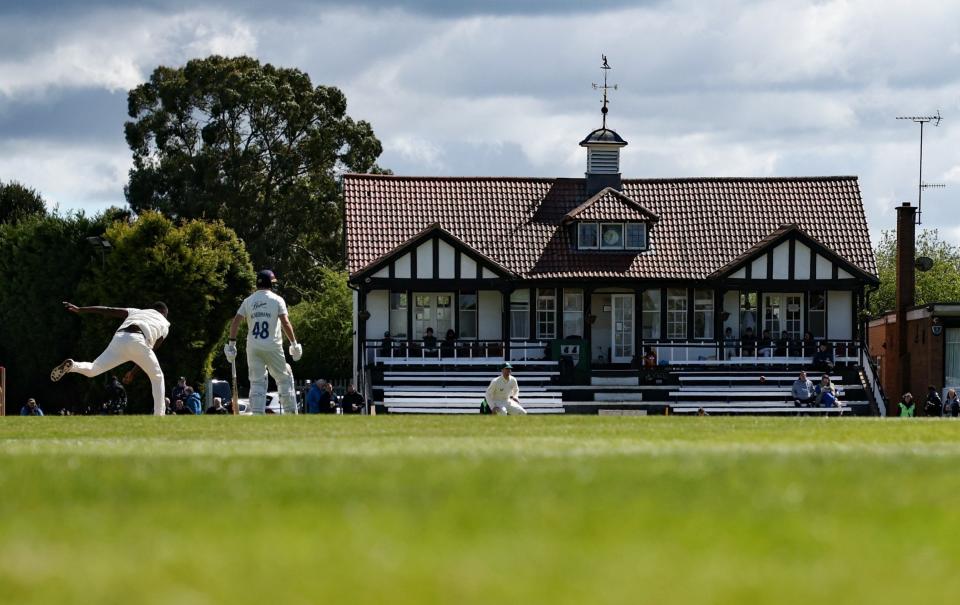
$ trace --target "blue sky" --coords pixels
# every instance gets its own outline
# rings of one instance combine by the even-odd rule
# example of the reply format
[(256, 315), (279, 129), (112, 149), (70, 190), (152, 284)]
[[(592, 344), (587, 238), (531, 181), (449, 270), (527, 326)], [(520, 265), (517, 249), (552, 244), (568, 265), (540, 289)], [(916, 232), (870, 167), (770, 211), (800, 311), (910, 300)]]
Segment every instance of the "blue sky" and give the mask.
[(131, 155), (123, 140), (127, 90), (145, 79), (156, 65), (176, 65), (205, 54), (249, 54), (274, 64), (302, 68), (317, 83), (337, 85), (346, 92), (352, 117), (370, 121), (386, 149), (379, 163), (399, 174), (580, 176), (586, 159), (577, 142), (599, 123), (599, 96), (589, 86), (600, 77), (600, 54), (608, 55), (619, 90), (613, 93), (609, 123), (630, 143), (621, 157), (625, 177), (859, 175), (874, 239), (893, 224), (895, 204), (916, 199), (918, 134), (914, 125), (893, 120), (897, 115), (942, 111), (942, 126), (927, 130), (925, 180), (948, 184), (925, 194), (924, 223), (960, 244), (960, 35), (960, 2), (835, 0), (817, 2), (748, 0), (623, 2), (423, 1), (310, 2), (306, 0), (211, 2), (178, 0), (61, 2), (0, 0), (0, 180), (17, 180), (36, 188), (61, 209), (96, 210), (121, 203)]

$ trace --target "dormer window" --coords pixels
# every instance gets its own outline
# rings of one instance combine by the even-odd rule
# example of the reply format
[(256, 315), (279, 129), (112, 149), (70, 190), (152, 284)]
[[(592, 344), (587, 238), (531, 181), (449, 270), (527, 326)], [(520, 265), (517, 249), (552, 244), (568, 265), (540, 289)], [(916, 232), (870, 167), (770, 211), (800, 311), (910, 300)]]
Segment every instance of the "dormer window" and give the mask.
[(597, 249), (599, 245), (598, 227), (598, 223), (578, 223), (578, 241), (580, 249)]
[(606, 251), (627, 250), (647, 250), (647, 224), (637, 222), (605, 222), (601, 223), (589, 222), (579, 222), (577, 230), (578, 238), (578, 249), (585, 250), (602, 250)]

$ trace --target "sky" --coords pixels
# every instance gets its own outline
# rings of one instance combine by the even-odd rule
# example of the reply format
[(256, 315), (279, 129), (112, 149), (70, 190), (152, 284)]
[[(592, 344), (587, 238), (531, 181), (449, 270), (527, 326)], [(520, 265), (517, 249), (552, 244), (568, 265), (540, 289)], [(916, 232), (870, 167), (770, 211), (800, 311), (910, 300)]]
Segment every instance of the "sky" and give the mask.
[(300, 68), (317, 84), (336, 85), (347, 94), (349, 115), (370, 122), (385, 148), (378, 164), (402, 175), (450, 175), (580, 177), (587, 157), (577, 143), (600, 123), (600, 95), (590, 85), (601, 80), (601, 54), (608, 56), (612, 84), (609, 124), (629, 143), (620, 156), (624, 178), (858, 175), (873, 239), (894, 226), (896, 204), (917, 199), (919, 127), (896, 116), (943, 113), (940, 127), (927, 126), (924, 136), (924, 181), (947, 185), (924, 193), (923, 225), (960, 244), (960, 2), (869, 0), (780, 1), (746, 0), (555, 1), (505, 0), (423, 1), (189, 0), (110, 1), (0, 0), (0, 181), (15, 180), (39, 190), (52, 206), (91, 213), (120, 204), (132, 156), (123, 139), (127, 93), (160, 65), (177, 66), (196, 56), (245, 54), (279, 66)]

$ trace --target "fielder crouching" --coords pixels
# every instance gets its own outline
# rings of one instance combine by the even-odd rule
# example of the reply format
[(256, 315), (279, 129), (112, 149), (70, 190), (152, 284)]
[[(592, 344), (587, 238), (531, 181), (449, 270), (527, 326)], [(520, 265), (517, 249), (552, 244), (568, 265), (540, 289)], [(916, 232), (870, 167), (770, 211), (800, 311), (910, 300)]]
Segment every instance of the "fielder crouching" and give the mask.
[(519, 404), (519, 388), (517, 380), (512, 374), (512, 365), (507, 362), (502, 366), (501, 375), (493, 379), (487, 389), (485, 395), (486, 401), (494, 414), (509, 415), (526, 415), (526, 410)]
[(269, 371), (277, 385), (283, 414), (297, 414), (297, 405), (292, 371), (285, 358), (283, 350), (283, 333), (290, 341), (289, 352), (294, 362), (302, 358), (302, 347), (296, 340), (293, 327), (288, 317), (287, 308), (284, 299), (272, 291), (277, 281), (271, 270), (261, 270), (257, 276), (257, 290), (243, 301), (230, 327), (229, 340), (224, 349), (225, 357), (232, 364), (237, 356), (236, 339), (241, 321), (245, 320), (248, 327), (246, 348), (250, 386), (249, 399), (253, 414), (265, 414)]

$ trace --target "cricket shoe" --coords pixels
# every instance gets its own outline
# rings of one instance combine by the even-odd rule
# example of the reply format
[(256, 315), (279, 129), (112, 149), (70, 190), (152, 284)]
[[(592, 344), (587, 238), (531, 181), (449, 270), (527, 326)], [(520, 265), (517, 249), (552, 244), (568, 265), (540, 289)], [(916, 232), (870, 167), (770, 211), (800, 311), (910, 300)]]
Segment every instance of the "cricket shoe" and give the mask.
[(51, 371), (50, 377), (51, 381), (56, 382), (58, 381), (72, 369), (74, 363), (72, 359), (68, 359), (64, 361)]

